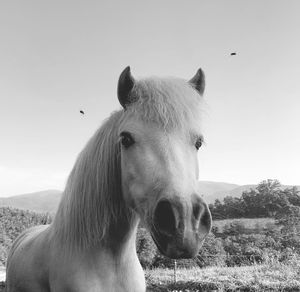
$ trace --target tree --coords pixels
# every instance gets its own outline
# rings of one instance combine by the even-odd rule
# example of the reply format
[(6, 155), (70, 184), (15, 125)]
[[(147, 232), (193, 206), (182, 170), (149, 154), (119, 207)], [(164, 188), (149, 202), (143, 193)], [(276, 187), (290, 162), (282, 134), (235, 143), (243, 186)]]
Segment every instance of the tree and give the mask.
[(245, 206), (243, 200), (240, 198), (238, 198), (230, 196), (226, 196), (224, 199), (224, 208), (227, 215), (227, 218), (237, 218), (244, 217), (245, 213)]
[(294, 187), (284, 189), (282, 192), (283, 193), (284, 193), (288, 200), (290, 204), (297, 206), (300, 206), (300, 192), (296, 186), (292, 186)]
[(209, 205), (209, 208), (211, 212), (213, 220), (218, 219), (225, 219), (226, 217), (224, 210), (224, 206), (219, 199), (216, 199), (214, 203)]
[(256, 188), (242, 194), (242, 199), (246, 206), (246, 217), (273, 217), (284, 207), (290, 204), (286, 194), (281, 188), (282, 188), (278, 180), (273, 180), (267, 179), (269, 180), (262, 181)]
[(294, 233), (295, 234), (299, 234), (300, 232), (300, 207), (289, 204), (290, 205), (287, 205), (278, 212), (277, 211), (276, 218), (276, 224), (280, 226), (282, 226), (281, 231), (281, 233), (286, 234), (290, 234)]

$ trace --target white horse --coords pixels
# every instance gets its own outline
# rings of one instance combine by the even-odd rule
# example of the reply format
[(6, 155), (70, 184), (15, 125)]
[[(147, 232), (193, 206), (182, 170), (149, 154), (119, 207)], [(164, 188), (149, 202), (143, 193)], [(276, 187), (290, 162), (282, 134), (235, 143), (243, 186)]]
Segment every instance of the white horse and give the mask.
[(53, 223), (48, 226), (35, 227), (26, 231), (17, 238), (12, 247), (8, 258), (7, 271), (7, 292), (80, 292), (145, 291), (145, 277), (136, 253), (136, 233), (140, 218), (148, 228), (159, 250), (165, 255), (172, 258), (191, 258), (197, 254), (211, 226), (211, 216), (208, 208), (201, 198), (197, 186), (198, 172), (197, 151), (201, 146), (203, 138), (199, 125), (201, 114), (201, 98), (205, 85), (204, 75), (201, 68), (190, 81), (172, 78), (151, 78), (134, 80), (128, 66), (120, 75), (118, 87), (118, 97), (123, 109), (112, 114), (93, 136), (80, 154), (68, 179), (65, 190)]

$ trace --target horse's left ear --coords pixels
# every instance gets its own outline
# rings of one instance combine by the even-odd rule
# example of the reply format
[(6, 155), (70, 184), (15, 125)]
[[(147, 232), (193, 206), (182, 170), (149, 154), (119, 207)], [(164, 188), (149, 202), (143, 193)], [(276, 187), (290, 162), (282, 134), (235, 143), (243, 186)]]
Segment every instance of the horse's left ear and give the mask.
[(205, 75), (202, 69), (200, 68), (195, 75), (189, 82), (200, 94), (201, 95), (203, 95), (205, 87)]
[(122, 72), (119, 78), (118, 85), (118, 98), (120, 103), (125, 110), (126, 106), (130, 104), (136, 100), (137, 99), (132, 96), (131, 92), (134, 86), (135, 82), (135, 81), (131, 74), (130, 67), (131, 66), (127, 66)]

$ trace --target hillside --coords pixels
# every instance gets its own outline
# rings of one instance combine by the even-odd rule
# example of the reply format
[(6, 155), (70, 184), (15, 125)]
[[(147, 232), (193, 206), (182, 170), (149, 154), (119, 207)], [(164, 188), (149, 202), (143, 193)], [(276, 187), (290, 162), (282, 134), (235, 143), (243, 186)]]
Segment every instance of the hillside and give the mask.
[(199, 189), (201, 193), (207, 202), (210, 203), (214, 202), (215, 198), (217, 198), (217, 196), (222, 196), (222, 194), (226, 194), (231, 191), (240, 187), (239, 185), (229, 183), (221, 182), (203, 181), (199, 181)]
[[(0, 196), (0, 206), (7, 206), (11, 207), (25, 210), (29, 210), (37, 212), (55, 212), (58, 206), (61, 196), (62, 192), (58, 190), (46, 190), (37, 192), (25, 194), (2, 198)], [(205, 199), (209, 203), (213, 203), (215, 198), (222, 197), (224, 193), (226, 195), (233, 190), (237, 189), (240, 187), (239, 185), (221, 182), (201, 181), (199, 183), (200, 190)]]
[(52, 213), (55, 212), (59, 204), (62, 192), (58, 190), (47, 190), (43, 191), (31, 193), (14, 196), (2, 198), (0, 198), (0, 207), (5, 206), (26, 210), (29, 210), (37, 212), (48, 212)]
[(9, 249), (10, 249), (11, 245), (18, 235), (26, 229), (33, 226), (40, 225), (44, 225), (48, 224), (52, 222), (52, 217), (47, 214), (37, 213), (30, 211), (19, 210), (14, 208), (4, 207), (0, 207), (0, 260), (0, 278), (1, 276), (1, 266), (5, 266), (6, 261)]
[(244, 191), (248, 191), (251, 189), (255, 188), (257, 185), (253, 185), (248, 184), (250, 185), (235, 185), (235, 187), (221, 190), (213, 193), (207, 198), (207, 202), (209, 203), (213, 203), (216, 199), (219, 199), (221, 201), (227, 196), (240, 197)]

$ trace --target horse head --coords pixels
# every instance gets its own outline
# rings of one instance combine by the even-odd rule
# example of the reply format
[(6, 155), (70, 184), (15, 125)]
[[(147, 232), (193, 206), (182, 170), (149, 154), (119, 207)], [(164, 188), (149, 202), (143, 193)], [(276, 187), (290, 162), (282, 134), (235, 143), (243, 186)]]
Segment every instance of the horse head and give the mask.
[(171, 258), (188, 258), (196, 256), (203, 242), (211, 227), (211, 215), (206, 203), (202, 199), (198, 185), (198, 164), (197, 153), (203, 142), (203, 138), (200, 127), (201, 105), (201, 97), (204, 91), (205, 79), (203, 71), (199, 69), (195, 76), (189, 81), (167, 78), (152, 78), (135, 80), (131, 74), (129, 66), (120, 75), (118, 86), (118, 97), (124, 111), (124, 118), (119, 128), (119, 132), (122, 190), (125, 201), (139, 216), (149, 230), (159, 250), (165, 255)]

